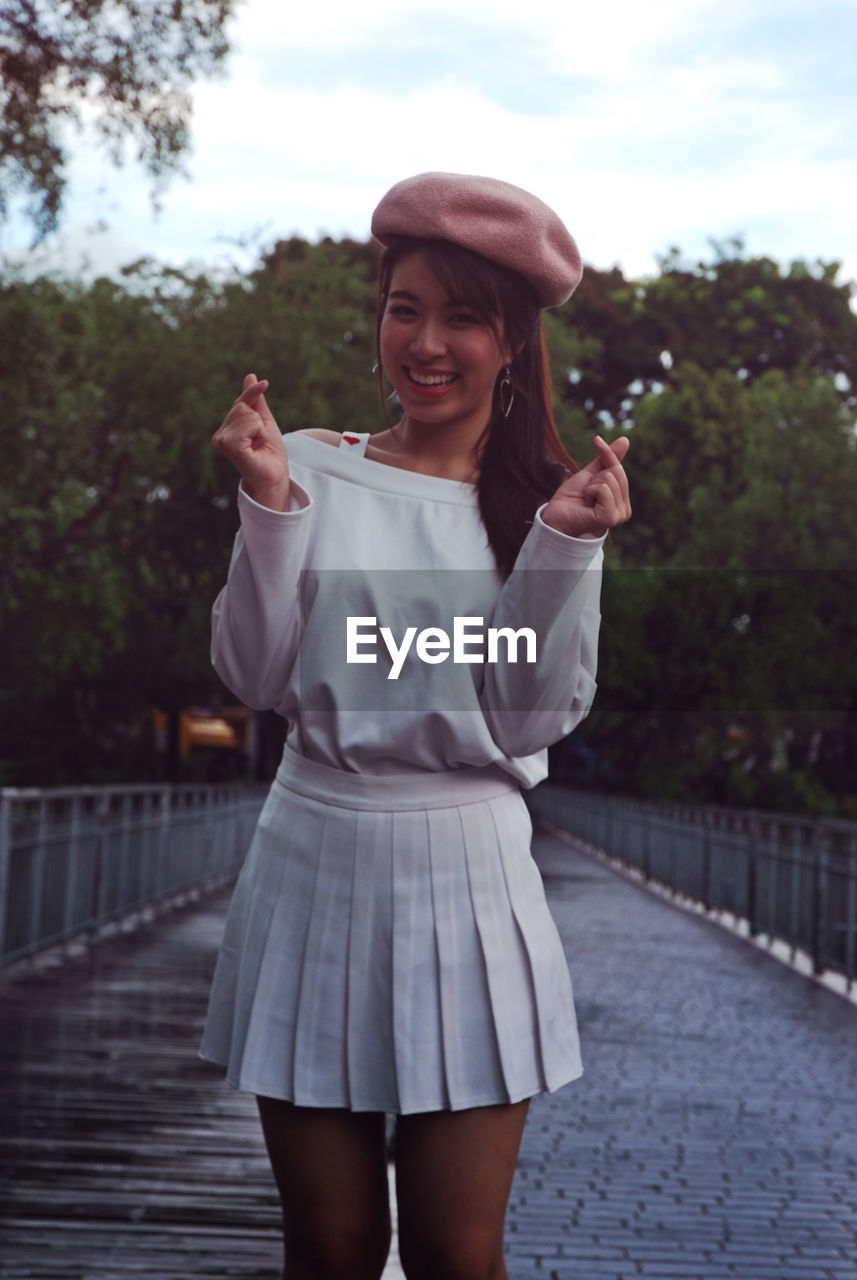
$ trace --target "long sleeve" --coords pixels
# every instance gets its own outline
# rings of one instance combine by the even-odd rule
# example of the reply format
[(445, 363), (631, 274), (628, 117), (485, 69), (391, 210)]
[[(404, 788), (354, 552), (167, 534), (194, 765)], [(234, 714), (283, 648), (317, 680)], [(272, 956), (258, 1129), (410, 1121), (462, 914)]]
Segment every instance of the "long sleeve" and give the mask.
[[(538, 513), (508, 581), (499, 583), (473, 487), (375, 462), (297, 432), (288, 439), (293, 496), (287, 513), (268, 511), (239, 490), (240, 524), (226, 586), (214, 606), (212, 655), (216, 671), (241, 700), (254, 709), (274, 708), (288, 723), (289, 745), (301, 755), (332, 767), (369, 775), (496, 765), (529, 788), (546, 775), (546, 747), (568, 733), (588, 712), (595, 689), (601, 571), (601, 541), (568, 537), (544, 525)], [(505, 638), (498, 637), (499, 662), (489, 661), (493, 633), (530, 627), (537, 633), (537, 662), (525, 664), (522, 643), (517, 664), (503, 661)], [(445, 631), (452, 642), (447, 657), (422, 657), (419, 630)], [(359, 660), (348, 657), (348, 618), (355, 618), (377, 640), (360, 646)], [(482, 639), (455, 646), (455, 625), (460, 617)], [(394, 657), (389, 638), (404, 657)]]
[(249, 707), (259, 711), (274, 706), (281, 698), (297, 654), (300, 635), (298, 588), (308, 541), (312, 501), (306, 491), (292, 479), (288, 511), (277, 513), (254, 502), (240, 486), (238, 500), (241, 526), (235, 540), (227, 581), (213, 605), (211, 657), (214, 667), (228, 688)]
[(509, 757), (523, 757), (541, 751), (569, 733), (589, 713), (596, 689), (597, 651), (600, 622), (600, 595), (603, 539), (578, 539), (561, 534), (542, 521), (540, 508), (511, 573), (500, 593), (490, 622), (493, 628), (532, 629), (536, 638), (536, 662), (525, 662), (525, 645), (519, 640), (517, 660), (486, 664), (480, 704), (493, 739)]

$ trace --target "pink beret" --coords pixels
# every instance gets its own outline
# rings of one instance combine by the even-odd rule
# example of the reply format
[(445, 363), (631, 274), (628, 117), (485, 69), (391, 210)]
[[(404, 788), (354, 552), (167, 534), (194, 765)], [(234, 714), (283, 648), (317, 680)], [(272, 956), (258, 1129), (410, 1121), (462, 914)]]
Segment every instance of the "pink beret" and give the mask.
[(542, 308), (560, 305), (570, 297), (582, 275), (581, 259), (574, 240), (558, 216), (542, 201), (525, 190), (505, 182), (487, 177), (431, 172), (405, 179), (392, 187), (377, 205), (372, 220), (372, 234), (383, 246), (399, 235), (452, 241), (518, 273), (530, 283)]

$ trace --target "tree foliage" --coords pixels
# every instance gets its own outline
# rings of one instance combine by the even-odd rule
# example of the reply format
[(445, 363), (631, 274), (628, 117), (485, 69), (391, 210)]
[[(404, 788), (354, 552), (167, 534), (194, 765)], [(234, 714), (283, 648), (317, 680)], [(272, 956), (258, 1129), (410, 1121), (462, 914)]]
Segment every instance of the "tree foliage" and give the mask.
[(723, 244), (713, 241), (715, 261), (688, 264), (675, 249), (662, 260), (660, 274), (643, 281), (627, 281), (618, 267), (606, 272), (588, 270), (575, 297), (558, 314), (564, 325), (576, 335), (580, 356), (562, 393), (564, 403), (584, 411), (592, 428), (633, 422), (640, 398), (668, 384), (688, 362), (709, 373), (724, 369), (747, 385), (773, 369), (792, 374), (804, 369), (834, 380), (846, 404), (857, 410), (857, 357), (850, 285), (837, 282), (838, 264), (794, 262), (786, 269), (767, 258), (745, 258), (740, 239)]
[(60, 279), (10, 280), (0, 286), (0, 328), (8, 337), (0, 351), (0, 425), (6, 464), (0, 480), (1, 606), (0, 624), (0, 769), (14, 781), (36, 782), (139, 776), (156, 768), (141, 730), (147, 707), (171, 710), (224, 698), (207, 658), (210, 605), (223, 580), (235, 524), (235, 474), (208, 444), (251, 364), (271, 380), (270, 400), (284, 427), (345, 424), (374, 430), (380, 416), (371, 372), (372, 258), (366, 247), (327, 244), (277, 249), (250, 278), (219, 283), (147, 262), (136, 264), (122, 284), (101, 278), (90, 285)]
[(628, 281), (619, 270), (586, 273), (578, 294), (556, 317), (564, 330), (567, 374), (556, 386), (564, 414), (585, 418), (587, 430), (630, 432), (634, 518), (616, 537), (606, 580), (599, 697), (589, 720), (557, 754), (559, 767), (586, 768), (600, 785), (692, 798), (831, 811), (857, 810), (857, 684), (853, 672), (857, 554), (855, 422), (857, 418), (857, 325), (850, 286), (837, 281), (838, 264), (795, 262), (784, 268), (767, 258), (747, 258), (740, 241), (712, 242), (713, 260), (691, 264), (673, 249), (650, 280)]
[[(670, 254), (653, 280), (626, 281), (618, 271), (586, 273), (580, 298), (547, 318), (561, 435), (578, 460), (590, 457), (592, 431), (629, 433), (634, 516), (608, 547), (598, 696), (592, 715), (554, 758), (575, 780), (647, 794), (845, 813), (857, 808), (857, 583), (856, 318), (833, 265), (779, 267), (765, 259), (744, 259), (732, 244), (694, 267)], [(270, 402), (283, 428), (326, 426), (372, 431), (384, 426), (373, 377), (375, 252), (365, 243), (289, 240), (276, 244), (249, 274), (216, 281), (142, 261), (121, 282), (8, 279), (0, 284), (0, 422), (6, 466), (0, 480), (2, 555), (0, 767), (7, 781), (38, 783), (155, 776), (165, 767), (141, 731), (147, 707), (176, 708), (226, 698), (208, 663), (208, 616), (224, 576), (236, 523), (234, 475), (208, 442), (248, 370), (271, 380)]]
[(601, 679), (605, 694), (582, 733), (608, 766), (603, 778), (619, 788), (775, 808), (812, 806), (832, 811), (853, 805), (857, 772), (857, 677), (852, 664), (857, 640), (857, 506), (853, 502), (857, 473), (853, 412), (830, 378), (818, 373), (770, 370), (749, 382), (722, 368), (709, 373), (690, 362), (675, 367), (670, 385), (640, 398), (631, 430), (635, 518), (622, 533), (606, 579)]
[(128, 143), (159, 193), (177, 170), (188, 144), (191, 104), (188, 88), (197, 77), (213, 73), (229, 49), (223, 29), (233, 7), (233, 0), (0, 0), (0, 219), (8, 215), (10, 194), (22, 195), (38, 239), (57, 227), (65, 183), (67, 126), (89, 125), (116, 165), (121, 163)]

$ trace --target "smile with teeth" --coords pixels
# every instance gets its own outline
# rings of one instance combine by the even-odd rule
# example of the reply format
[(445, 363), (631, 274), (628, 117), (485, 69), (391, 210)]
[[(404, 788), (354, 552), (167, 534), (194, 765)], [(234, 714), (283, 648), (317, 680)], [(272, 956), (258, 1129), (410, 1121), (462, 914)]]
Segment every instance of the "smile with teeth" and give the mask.
[(439, 387), (451, 385), (459, 376), (455, 373), (436, 373), (415, 370), (413, 367), (405, 366), (409, 378), (419, 386), (432, 387)]

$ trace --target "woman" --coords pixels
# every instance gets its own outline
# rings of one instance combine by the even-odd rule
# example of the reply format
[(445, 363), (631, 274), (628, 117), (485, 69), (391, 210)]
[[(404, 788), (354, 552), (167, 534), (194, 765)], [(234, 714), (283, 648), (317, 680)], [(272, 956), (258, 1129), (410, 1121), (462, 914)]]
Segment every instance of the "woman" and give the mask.
[(400, 1257), (409, 1280), (504, 1278), (503, 1221), (529, 1098), (575, 1079), (581, 1070), (569, 974), (529, 848), (531, 830), (520, 792), (546, 776), (546, 749), (586, 716), (594, 693), (602, 541), (631, 512), (622, 460), (628, 441), (595, 442), (596, 458), (577, 472), (562, 451), (553, 424), (539, 312), (570, 297), (582, 270), (574, 241), (554, 213), (529, 193), (493, 179), (426, 173), (394, 186), (374, 212), (373, 233), (383, 245), (378, 326), (379, 377), (392, 383), (402, 412), (398, 422), (371, 438), (316, 429), (281, 437), (264, 397), (269, 384), (251, 374), (213, 442), (238, 468), (241, 523), (226, 587), (214, 607), (213, 660), (226, 685), (253, 708), (275, 707), (288, 721), (287, 747), (234, 896), (212, 993), (202, 1055), (227, 1066), (230, 1083), (255, 1093), (283, 1208), (287, 1280), (380, 1277), (390, 1242), (384, 1112), (398, 1115), (396, 1151)]

